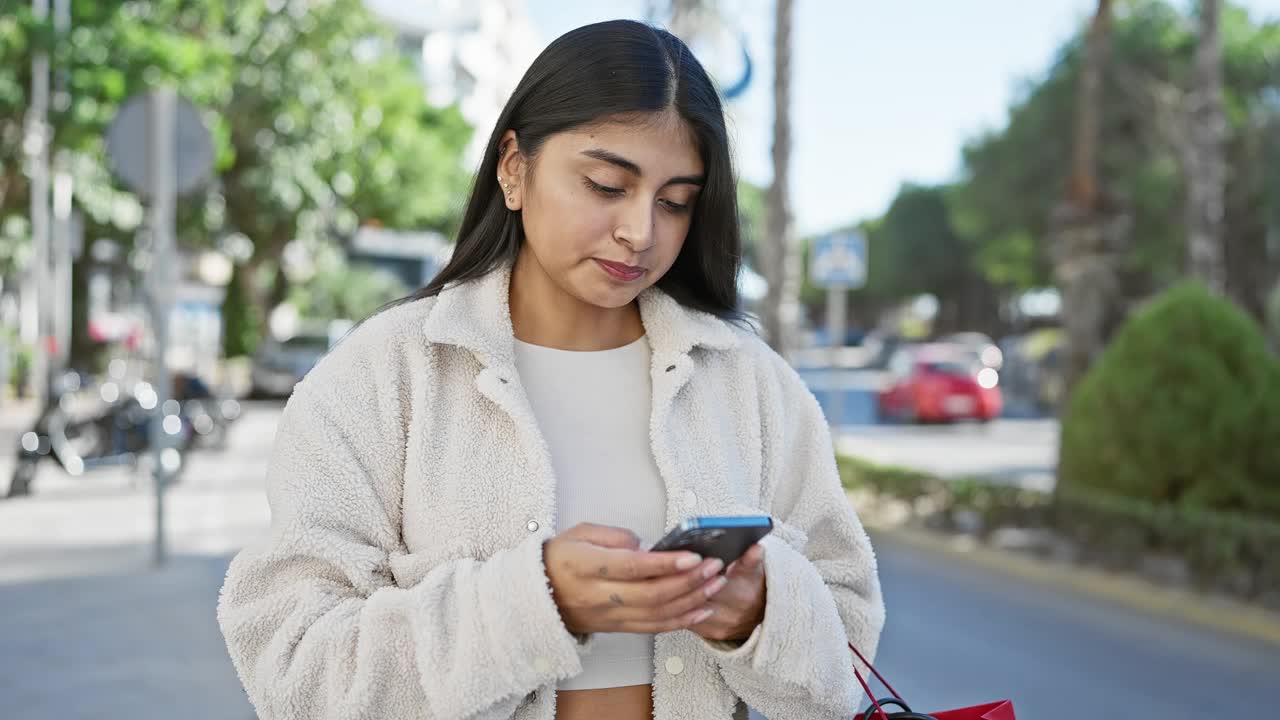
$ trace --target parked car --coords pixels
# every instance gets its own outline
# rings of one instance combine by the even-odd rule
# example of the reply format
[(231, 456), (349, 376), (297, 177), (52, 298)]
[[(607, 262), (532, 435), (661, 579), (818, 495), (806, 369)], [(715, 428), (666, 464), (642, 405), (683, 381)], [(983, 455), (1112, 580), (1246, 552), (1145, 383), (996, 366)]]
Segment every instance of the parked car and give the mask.
[(909, 422), (951, 422), (959, 420), (973, 420), (987, 422), (999, 416), (1003, 408), (998, 371), (974, 361), (967, 349), (955, 345), (934, 343), (900, 349), (890, 359), (888, 367), (890, 378), (889, 385), (878, 394), (878, 408), (881, 418)]
[(288, 397), (296, 385), (319, 361), (331, 347), (331, 335), (305, 333), (296, 335), (284, 341), (279, 341), (270, 338), (263, 341), (253, 358), (251, 374), (252, 395), (262, 397)]
[(998, 345), (987, 335), (977, 332), (959, 332), (939, 338), (938, 342), (958, 346), (984, 366), (993, 368), (998, 371), (1002, 369), (1004, 354)]

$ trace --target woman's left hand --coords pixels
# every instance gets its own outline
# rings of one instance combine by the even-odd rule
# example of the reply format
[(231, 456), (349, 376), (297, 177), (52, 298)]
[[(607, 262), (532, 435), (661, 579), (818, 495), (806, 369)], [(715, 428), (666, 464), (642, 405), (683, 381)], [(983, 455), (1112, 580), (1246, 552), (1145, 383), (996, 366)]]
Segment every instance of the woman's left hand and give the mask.
[(708, 620), (688, 628), (705, 639), (721, 641), (742, 641), (747, 639), (764, 618), (767, 591), (764, 569), (764, 547), (756, 543), (726, 570), (719, 583), (707, 590), (714, 591), (708, 604), (714, 611)]

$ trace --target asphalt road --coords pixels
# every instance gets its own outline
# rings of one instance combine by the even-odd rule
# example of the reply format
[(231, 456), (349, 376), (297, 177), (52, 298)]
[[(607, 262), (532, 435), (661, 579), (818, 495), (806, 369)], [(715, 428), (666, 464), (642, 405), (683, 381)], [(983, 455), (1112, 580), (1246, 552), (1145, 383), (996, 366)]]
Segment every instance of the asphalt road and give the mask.
[(877, 538), (888, 618), (878, 663), (880, 671), (915, 708), (935, 711), (1006, 698), (1013, 699), (1019, 718), (1034, 720), (1078, 720), (1082, 718), (1124, 718), (1128, 720), (1202, 720), (1206, 718), (1275, 718), (1280, 707), (1280, 647), (1149, 615), (1080, 594), (1069, 593)]

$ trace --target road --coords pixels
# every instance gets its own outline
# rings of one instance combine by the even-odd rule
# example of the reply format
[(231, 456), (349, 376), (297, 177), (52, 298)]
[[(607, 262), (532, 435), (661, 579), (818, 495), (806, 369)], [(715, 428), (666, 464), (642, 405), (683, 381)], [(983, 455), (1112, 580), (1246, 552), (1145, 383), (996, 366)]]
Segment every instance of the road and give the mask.
[[(149, 570), (152, 503), (145, 483), (135, 486), (124, 472), (73, 481), (50, 472), (41, 475), (36, 496), (0, 503), (0, 688), (7, 717), (37, 720), (93, 718), (246, 720), (253, 716), (229, 663), (214, 618), (215, 597), (231, 552), (264, 532), (268, 517), (261, 485), (279, 406), (250, 405), (232, 435), (231, 451), (195, 456), (182, 483), (168, 493), (172, 562), (162, 571)], [(942, 709), (1009, 696), (1024, 719), (1053, 720), (1082, 717), (1123, 717), (1138, 720), (1200, 720), (1205, 717), (1268, 717), (1280, 706), (1280, 648), (1151, 617), (1084, 596), (1070, 595), (980, 567), (876, 538), (889, 615), (879, 663), (891, 682), (921, 709)]]
[(1276, 717), (1280, 702), (1280, 647), (1230, 636), (1147, 615), (1081, 595), (1065, 593), (877, 538), (888, 617), (879, 662), (881, 672), (916, 709), (937, 711), (1005, 698), (1013, 698), (1018, 717), (1033, 720), (1077, 720), (1081, 718), (1124, 718), (1128, 720), (1189, 720)]

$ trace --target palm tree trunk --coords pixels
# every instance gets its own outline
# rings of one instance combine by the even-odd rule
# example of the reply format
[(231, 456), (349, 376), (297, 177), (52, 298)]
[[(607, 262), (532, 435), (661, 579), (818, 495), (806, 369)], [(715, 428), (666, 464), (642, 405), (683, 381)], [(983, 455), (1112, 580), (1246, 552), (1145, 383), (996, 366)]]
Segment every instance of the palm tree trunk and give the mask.
[(772, 150), (773, 180), (768, 192), (766, 235), (762, 244), (764, 271), (769, 287), (762, 311), (763, 328), (772, 347), (783, 354), (795, 347), (801, 283), (801, 265), (799, 249), (793, 238), (793, 222), (788, 189), (789, 185), (791, 150), (791, 69), (793, 0), (776, 0), (774, 50), (774, 120)]
[(1219, 28), (1221, 9), (1220, 0), (1201, 0), (1198, 35), (1192, 89), (1188, 99), (1188, 132), (1184, 155), (1188, 194), (1186, 206), (1188, 272), (1216, 292), (1226, 292), (1226, 278), (1223, 236), (1224, 214), (1224, 196), (1226, 180), (1225, 147), (1227, 127), (1223, 107), (1222, 76), (1222, 49)]
[(1099, 0), (1086, 40), (1077, 93), (1071, 176), (1066, 197), (1055, 209), (1051, 221), (1056, 277), (1062, 296), (1062, 318), (1065, 334), (1065, 390), (1068, 395), (1102, 351), (1119, 306), (1120, 286), (1116, 271), (1116, 251), (1127, 232), (1126, 219), (1105, 202), (1098, 173), (1097, 161), (1102, 103), (1102, 78), (1106, 67), (1111, 7), (1111, 0)]

